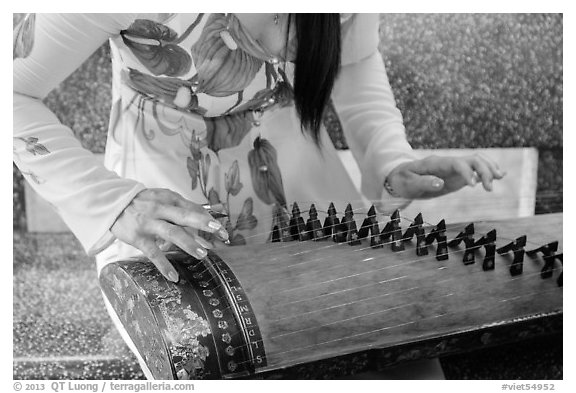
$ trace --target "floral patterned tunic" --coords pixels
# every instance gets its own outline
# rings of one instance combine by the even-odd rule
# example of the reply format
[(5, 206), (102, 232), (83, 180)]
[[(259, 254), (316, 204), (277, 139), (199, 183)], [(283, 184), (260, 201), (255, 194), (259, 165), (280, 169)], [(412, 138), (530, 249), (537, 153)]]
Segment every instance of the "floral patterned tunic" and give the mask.
[[(34, 188), (53, 205), (90, 254), (98, 254), (99, 269), (107, 262), (137, 254), (137, 250), (114, 239), (109, 229), (115, 219), (137, 193), (147, 187), (168, 188), (197, 203), (226, 203), (230, 217), (224, 221), (234, 245), (270, 241), (274, 227), (279, 227), (295, 201), (305, 211), (313, 202), (320, 213), (326, 210), (332, 200), (340, 213), (349, 201), (358, 207), (370, 200), (391, 207), (396, 205), (382, 189), (383, 181), (388, 172), (401, 162), (411, 159), (400, 114), (396, 107), (378, 49), (378, 14), (363, 14), (342, 16), (343, 51), (341, 71), (332, 96), (348, 141), (362, 172), (362, 195), (354, 186), (323, 129), (320, 149), (301, 131), (292, 96), (293, 64), (272, 57), (264, 47), (247, 32), (234, 14), (155, 14), (151, 15), (109, 14), (28, 15), (14, 31), (14, 160)], [(113, 69), (113, 99), (104, 165), (82, 148), (72, 135), (40, 101), (43, 97), (75, 69), (106, 40), (110, 40)], [(296, 43), (290, 42), (288, 50), (293, 50)]]

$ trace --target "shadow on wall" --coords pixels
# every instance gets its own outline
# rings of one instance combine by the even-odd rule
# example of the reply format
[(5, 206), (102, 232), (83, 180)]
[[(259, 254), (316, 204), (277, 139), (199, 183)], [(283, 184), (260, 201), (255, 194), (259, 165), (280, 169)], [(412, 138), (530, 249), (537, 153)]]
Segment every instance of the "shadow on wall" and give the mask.
[[(562, 109), (563, 79), (562, 71), (563, 18), (561, 14), (381, 14), (381, 50), (392, 87), (405, 121), (408, 138), (415, 148), (533, 147), (539, 150), (537, 213), (562, 211)], [(104, 150), (110, 103), (111, 72), (108, 46), (104, 45), (56, 90), (47, 97), (46, 102), (64, 124), (70, 126), (86, 148), (100, 153)], [(14, 167), (14, 229), (25, 229), (22, 178)], [(334, 112), (328, 111), (325, 121), (337, 148), (347, 148)], [(22, 14), (14, 14), (15, 22)]]

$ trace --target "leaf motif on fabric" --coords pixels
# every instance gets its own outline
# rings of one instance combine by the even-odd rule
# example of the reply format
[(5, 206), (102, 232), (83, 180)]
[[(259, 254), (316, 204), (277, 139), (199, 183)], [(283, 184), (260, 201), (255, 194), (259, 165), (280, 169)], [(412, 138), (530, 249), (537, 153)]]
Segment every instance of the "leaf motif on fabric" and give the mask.
[(28, 152), (34, 155), (45, 155), (50, 153), (50, 151), (42, 144), (38, 142), (38, 138), (34, 137), (22, 138), (21, 137), (17, 139), (19, 139), (23, 141), (26, 145), (25, 147), (27, 152)]
[(29, 56), (32, 50), (34, 44), (35, 38), (34, 36), (35, 32), (36, 15), (33, 13), (29, 13), (17, 24), (13, 31), (13, 59), (20, 58), (25, 58)]
[(240, 181), (240, 174), (238, 162), (236, 159), (231, 166), (229, 171), (225, 175), (225, 188), (227, 192), (233, 196), (235, 196), (239, 193), (243, 186), (243, 185)]
[(252, 128), (254, 119), (252, 112), (244, 112), (235, 114), (217, 117), (204, 117), (204, 121), (207, 129), (207, 146), (216, 153), (222, 149), (238, 146)]
[(189, 53), (177, 44), (182, 40), (174, 30), (167, 26), (154, 21), (143, 19), (136, 19), (129, 28), (121, 32), (121, 36), (124, 43), (147, 69), (154, 75), (181, 76), (185, 74), (190, 70), (192, 62)]
[[(281, 107), (285, 107), (293, 102), (293, 89), (287, 82), (282, 81), (277, 83), (273, 90), (265, 89), (259, 91), (248, 101), (234, 109), (233, 113), (240, 113), (246, 111), (265, 110), (269, 107), (277, 105)], [(274, 102), (270, 103), (271, 98)]]
[[(198, 91), (216, 97), (223, 97), (232, 95), (244, 90), (254, 79), (264, 62), (242, 49), (241, 39), (237, 41), (241, 47), (232, 51), (223, 40), (220, 33), (227, 30), (227, 22), (223, 14), (212, 14), (206, 23), (200, 37), (192, 47), (191, 53), (197, 71)], [(233, 31), (229, 32), (234, 35)]]
[(230, 241), (230, 244), (234, 246), (246, 245), (246, 241), (243, 235), (239, 233), (236, 233), (232, 238)]
[(31, 171), (27, 172), (25, 171), (21, 171), (22, 174), (25, 175), (29, 176), (32, 181), (38, 185), (40, 185), (46, 182), (46, 181)]
[(230, 220), (228, 219), (225, 224), (225, 228), (228, 233), (231, 234), (233, 233), (234, 229)]
[(255, 93), (253, 97), (248, 101), (239, 106), (233, 110), (233, 113), (241, 113), (247, 111), (261, 110), (263, 106), (267, 105), (268, 101), (269, 100), (274, 98), (274, 92), (268, 89), (264, 89)]
[(248, 154), (248, 159), (253, 187), (256, 194), (263, 202), (270, 205), (276, 203), (284, 207), (286, 206), (286, 201), (280, 169), (277, 162), (277, 153), (275, 149), (268, 140), (258, 137), (253, 144), (253, 148)]
[(204, 157), (204, 161), (202, 167), (202, 171), (204, 185), (208, 183), (210, 164), (211, 166), (211, 159), (209, 154), (205, 154)]
[(236, 227), (237, 230), (249, 230), (254, 229), (257, 225), (257, 218), (253, 214), (253, 201), (251, 197), (250, 197), (245, 200), (242, 208), (237, 220)]
[(195, 160), (188, 156), (187, 161), (187, 169), (192, 181), (191, 186), (191, 190), (195, 190), (198, 184), (199, 170), (199, 166), (198, 161)]

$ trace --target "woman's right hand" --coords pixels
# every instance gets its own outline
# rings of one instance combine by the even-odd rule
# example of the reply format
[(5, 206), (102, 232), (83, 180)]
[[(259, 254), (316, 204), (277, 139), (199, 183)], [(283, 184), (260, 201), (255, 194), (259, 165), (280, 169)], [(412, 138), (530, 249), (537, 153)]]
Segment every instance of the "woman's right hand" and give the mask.
[(213, 233), (223, 241), (228, 240), (228, 234), (222, 225), (211, 216), (203, 207), (184, 198), (178, 193), (165, 189), (151, 188), (142, 191), (135, 196), (130, 203), (118, 217), (111, 228), (112, 234), (118, 239), (139, 249), (159, 270), (165, 277), (174, 282), (178, 281), (179, 277), (177, 272), (165, 256), (157, 242), (159, 240), (174, 244), (192, 256), (202, 260), (207, 254), (206, 248), (211, 248), (209, 243), (197, 235), (198, 230)]

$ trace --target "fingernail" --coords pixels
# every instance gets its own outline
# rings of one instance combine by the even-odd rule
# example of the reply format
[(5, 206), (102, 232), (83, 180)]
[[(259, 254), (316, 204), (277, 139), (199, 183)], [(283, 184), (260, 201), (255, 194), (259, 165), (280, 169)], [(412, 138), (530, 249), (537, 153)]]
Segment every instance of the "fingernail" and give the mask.
[(199, 259), (203, 259), (207, 255), (207, 251), (205, 249), (201, 248), (197, 248), (196, 251), (196, 253), (199, 258)]
[(219, 230), (222, 226), (222, 224), (220, 222), (216, 221), (211, 221), (208, 223), (208, 227), (214, 230)]
[(218, 233), (222, 240), (227, 241), (229, 239), (229, 235), (227, 231), (223, 228), (221, 229), (220, 229)]
[(440, 188), (442, 187), (442, 183), (444, 183), (439, 179), (434, 179), (432, 182), (432, 187), (435, 188)]
[(476, 185), (478, 181), (477, 180), (476, 175), (473, 175), (469, 182), (470, 187), (471, 186), (475, 186)]
[(210, 204), (206, 203), (208, 204), (203, 204), (202, 207), (206, 210), (220, 210), (224, 209), (224, 205), (221, 203), (214, 204)]
[(169, 272), (168, 273), (168, 278), (172, 281), (176, 283), (177, 283), (179, 279), (178, 275), (175, 271), (171, 271)]

